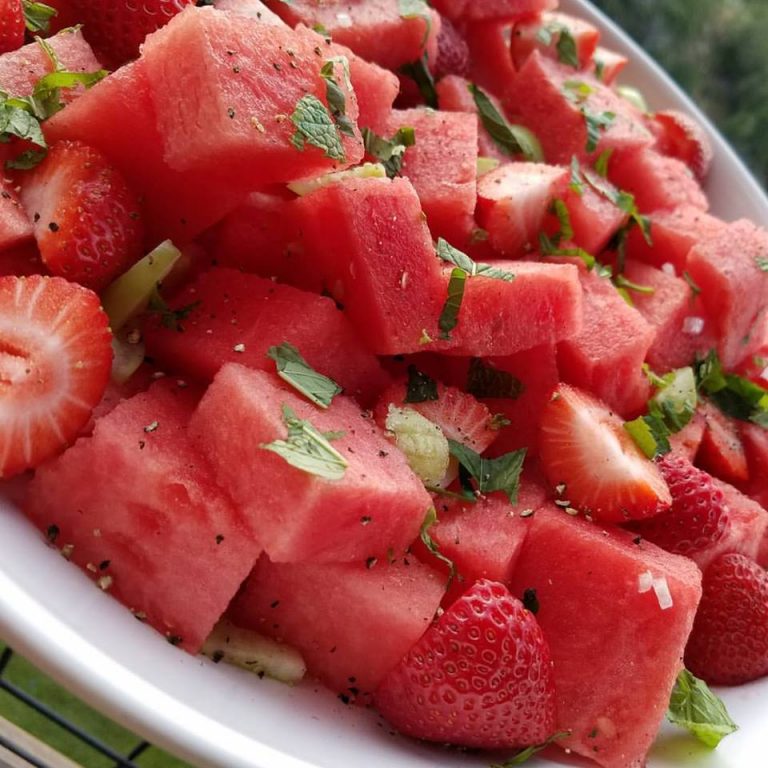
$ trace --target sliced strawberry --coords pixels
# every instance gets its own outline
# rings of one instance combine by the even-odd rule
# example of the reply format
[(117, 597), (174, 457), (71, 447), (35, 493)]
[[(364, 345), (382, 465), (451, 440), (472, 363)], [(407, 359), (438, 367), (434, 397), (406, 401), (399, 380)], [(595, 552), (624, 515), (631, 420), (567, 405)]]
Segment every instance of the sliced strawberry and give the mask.
[(732, 484), (745, 483), (749, 478), (749, 471), (746, 453), (739, 434), (738, 422), (726, 415), (711, 403), (706, 403), (701, 407), (706, 422), (706, 426), (700, 447), (696, 455), (696, 464), (710, 474)]
[(685, 653), (685, 663), (692, 673), (712, 684), (735, 685), (747, 682), (768, 674), (768, 575), (764, 569), (742, 554), (726, 554), (714, 561), (704, 573), (702, 597)]
[(173, 17), (189, 5), (194, 5), (196, 0), (142, 0), (138, 3), (134, 0), (69, 0), (72, 10), (78, 21), (83, 24), (84, 35), (95, 51), (99, 59), (112, 69), (138, 57), (140, 47), (147, 35), (162, 27)]
[(559, 384), (544, 409), (539, 449), (542, 465), (549, 481), (557, 488), (561, 503), (582, 511), (597, 520), (608, 522), (624, 522), (631, 519), (641, 519), (657, 514), (670, 506), (672, 498), (658, 467), (641, 453), (624, 428), (622, 420), (610, 411), (605, 404), (584, 392), (565, 384)]
[(79, 283), (98, 291), (135, 262), (141, 256), (143, 229), (141, 223), (139, 200), (130, 189), (122, 176), (101, 153), (80, 142), (63, 141), (53, 146), (45, 160), (22, 179), (21, 200), (34, 226), (34, 233), (43, 260), (51, 273)]
[(9, 477), (37, 465), (58, 453), (75, 439), (104, 393), (109, 379), (112, 358), (111, 335), (106, 317), (95, 294), (89, 290), (59, 278), (32, 276), (0, 278), (0, 390), (0, 478)]
[(402, 733), (423, 739), (481, 748), (515, 748), (541, 743), (553, 734), (555, 723), (555, 694), (549, 648), (535, 617), (499, 583), (483, 580), (477, 582), (433, 624), (400, 663), (386, 677), (375, 694), (378, 710)]
[(703, 180), (707, 174), (713, 158), (713, 151), (708, 138), (701, 125), (685, 113), (674, 110), (656, 112), (652, 119), (652, 127), (657, 136), (657, 147), (659, 151), (666, 155), (677, 158), (685, 163), (699, 180)]
[(713, 546), (723, 537), (729, 527), (729, 510), (723, 493), (709, 474), (695, 467), (683, 456), (668, 454), (657, 462), (672, 496), (672, 508), (652, 518), (634, 523), (631, 528), (650, 541), (670, 552), (689, 556)]
[(0, 0), (0, 53), (5, 53), (18, 49), (24, 44), (25, 28), (25, 22), (21, 0)]
[(467, 76), (469, 72), (469, 49), (466, 42), (451, 21), (443, 17), (441, 21), (438, 39), (438, 51), (433, 74), (435, 79), (438, 80), (447, 75)]

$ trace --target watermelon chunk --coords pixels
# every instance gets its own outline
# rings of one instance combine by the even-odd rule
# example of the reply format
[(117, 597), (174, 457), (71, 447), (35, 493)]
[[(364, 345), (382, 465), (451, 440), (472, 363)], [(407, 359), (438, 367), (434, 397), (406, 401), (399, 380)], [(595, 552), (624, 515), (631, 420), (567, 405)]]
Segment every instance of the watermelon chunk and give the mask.
[[(329, 410), (322, 411), (281, 386), (276, 376), (229, 363), (220, 370), (201, 402), (190, 424), (191, 434), (213, 465), (219, 482), (246, 513), (266, 552), (274, 562), (365, 562), (370, 557), (385, 557), (388, 550), (400, 554), (416, 536), (432, 500), (419, 480), (409, 469), (403, 455), (392, 446), (370, 417), (351, 399), (338, 395)], [(348, 463), (341, 479), (328, 479), (296, 468), (263, 445), (287, 438), (282, 406), (287, 406), (301, 419), (309, 420), (320, 433), (342, 433), (332, 444)]]
[[(90, 577), (172, 642), (195, 654), (260, 555), (260, 549), (236, 508), (215, 482), (209, 467), (187, 438), (186, 425), (196, 402), (193, 393), (161, 382), (147, 392), (122, 402), (98, 422), (91, 438), (82, 438), (61, 456), (39, 468), (29, 490), (25, 511), (39, 528)], [(190, 600), (189, 584), (194, 584), (194, 600)]]
[(712, 403), (705, 402), (698, 408), (704, 415), (706, 426), (696, 458), (696, 465), (718, 478), (729, 483), (738, 485), (749, 480), (749, 469), (745, 449), (740, 437), (738, 422), (721, 411)]
[[(555, 12), (545, 12), (538, 18), (524, 20), (516, 24), (512, 32), (511, 45), (512, 56), (516, 69), (520, 69), (533, 50), (538, 50), (544, 55), (557, 60), (561, 59), (557, 47), (560, 30), (566, 29), (575, 43), (575, 55), (580, 69), (587, 67), (592, 61), (599, 40), (600, 34), (595, 26), (584, 20), (565, 13)], [(550, 31), (550, 44), (544, 44), (538, 36), (541, 30)]]
[(515, 75), (515, 69), (510, 52), (511, 24), (496, 20), (477, 21), (466, 24), (464, 34), (470, 52), (469, 67), (469, 79), (490, 95), (506, 101), (510, 85)]
[(433, 238), (442, 237), (461, 249), (466, 246), (474, 226), (474, 213), (477, 196), (476, 179), (478, 135), (477, 119), (472, 113), (444, 112), (418, 108), (407, 110), (393, 110), (387, 124), (385, 135), (392, 136), (403, 126), (413, 127), (415, 134), (415, 144), (404, 152), (402, 174), (410, 179), (418, 195)]
[(32, 223), (27, 216), (9, 180), (0, 178), (0, 252), (5, 250), (31, 241), (33, 234)]
[(629, 59), (624, 55), (610, 49), (598, 45), (593, 54), (593, 59), (595, 76), (604, 83), (609, 86), (613, 84), (619, 75), (629, 63)]
[(671, 452), (677, 455), (681, 455), (693, 463), (702, 440), (706, 424), (703, 414), (699, 411), (697, 411), (687, 425), (680, 431), (670, 436), (669, 440), (671, 448)]
[(584, 292), (584, 329), (579, 335), (561, 342), (558, 346), (558, 365), (564, 381), (591, 392), (625, 418), (643, 409), (649, 394), (649, 385), (641, 367), (654, 339), (654, 329), (637, 310), (627, 305), (610, 281), (591, 272), (582, 272), (580, 276)]
[[(672, 555), (642, 540), (638, 544), (631, 534), (570, 517), (554, 507), (542, 507), (528, 520), (528, 531), (511, 580), (513, 594), (522, 594), (525, 589), (535, 589), (541, 607), (536, 616), (552, 651), (558, 716), (557, 730), (570, 730), (572, 735), (556, 743), (609, 768), (641, 765), (665, 714), (701, 593), (701, 575), (695, 564), (686, 558)], [(644, 574), (650, 573), (657, 582), (658, 595), (653, 588), (644, 589)]]
[(435, 0), (433, 4), (442, 14), (453, 20), (478, 20), (497, 19), (512, 21), (527, 16), (534, 15), (548, 9), (556, 7), (558, 0)]
[(351, 395), (370, 401), (386, 385), (387, 379), (376, 359), (363, 345), (345, 317), (329, 299), (252, 275), (246, 275), (231, 269), (218, 268), (202, 274), (171, 301), (174, 308), (195, 307), (174, 327), (164, 323), (162, 317), (157, 317), (146, 327), (144, 335), (148, 353), (158, 364), (201, 381), (210, 381), (225, 362), (234, 362), (258, 369), (274, 371), (274, 363), (266, 354), (269, 348), (285, 342), (292, 343), (316, 370), (334, 379)]
[(282, 19), (259, 0), (214, 0), (213, 5), (216, 9), (248, 18), (255, 19), (264, 23), (276, 26), (287, 26)]
[(760, 261), (768, 251), (768, 233), (746, 220), (740, 220), (727, 226), (718, 236), (698, 244), (689, 253), (687, 264), (691, 277), (700, 288), (704, 305), (715, 324), (720, 358), (726, 369), (733, 367), (749, 353), (750, 332), (757, 324), (760, 315), (768, 304), (768, 273), (760, 267)]
[(371, 563), (317, 564), (303, 563), (279, 564), (262, 557), (229, 610), (233, 623), (288, 642), (301, 651), (310, 673), (318, 677), (344, 700), (365, 703), (389, 670), (394, 667), (429, 626), (443, 594), (445, 582), (438, 574), (412, 557), (390, 563), (385, 560)]

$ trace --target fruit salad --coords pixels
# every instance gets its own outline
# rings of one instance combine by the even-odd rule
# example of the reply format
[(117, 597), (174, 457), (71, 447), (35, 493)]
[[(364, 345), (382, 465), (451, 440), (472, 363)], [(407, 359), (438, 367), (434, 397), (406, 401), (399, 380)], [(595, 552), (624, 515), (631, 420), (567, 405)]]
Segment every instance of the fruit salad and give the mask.
[(394, 730), (415, 739), (509, 755), (504, 767), (559, 748), (608, 768), (641, 767), (665, 716), (712, 748), (738, 727), (707, 684), (738, 685), (768, 675), (768, 232), (748, 220), (725, 221), (710, 213), (704, 186), (713, 155), (706, 131), (682, 111), (658, 111), (620, 77), (628, 59), (602, 45), (598, 28), (557, 8), (556, 0), (386, 0), (351, 2), (300, 0), (149, 0), (142, 2), (26, 1), (4, 5), (0, 22), (3, 167), (0, 209), (0, 483), (49, 545), (182, 653), (209, 655), (291, 683), (319, 680), (350, 706), (373, 707)]

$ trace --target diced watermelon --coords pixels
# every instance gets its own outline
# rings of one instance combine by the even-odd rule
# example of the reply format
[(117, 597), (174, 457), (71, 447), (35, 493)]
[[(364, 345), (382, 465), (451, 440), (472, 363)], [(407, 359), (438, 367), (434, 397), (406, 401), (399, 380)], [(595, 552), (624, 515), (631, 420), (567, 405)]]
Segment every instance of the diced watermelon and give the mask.
[(431, 62), (436, 59), (440, 17), (436, 12), (426, 9), (425, 14), (402, 14), (398, 0), (301, 0), (291, 0), (290, 4), (279, 0), (266, 0), (266, 4), (292, 27), (301, 23), (311, 28), (320, 25), (334, 41), (348, 47), (363, 58), (391, 70), (420, 59), (425, 52)]
[[(394, 448), (370, 417), (352, 399), (337, 395), (328, 411), (322, 411), (282, 386), (275, 375), (229, 363), (220, 370), (201, 402), (190, 424), (191, 434), (215, 468), (217, 480), (247, 515), (266, 552), (274, 562), (364, 562), (371, 557), (385, 557), (389, 550), (400, 554), (416, 536), (432, 501), (418, 478), (410, 470), (403, 455)], [(328, 479), (297, 468), (263, 446), (286, 438), (287, 430), (282, 414), (286, 405), (301, 419), (306, 419), (321, 433), (335, 432), (333, 447), (348, 463), (341, 479)]]
[(701, 445), (696, 456), (696, 464), (710, 474), (726, 482), (737, 485), (750, 479), (746, 453), (739, 434), (738, 422), (721, 411), (712, 403), (705, 403), (699, 408), (704, 414), (706, 425)]
[[(524, 20), (516, 24), (512, 32), (511, 45), (512, 57), (516, 68), (520, 69), (533, 50), (538, 50), (544, 55), (557, 60), (562, 60), (558, 47), (560, 30), (566, 29), (575, 44), (575, 55), (581, 69), (587, 67), (592, 61), (599, 40), (600, 34), (595, 26), (584, 20), (565, 13), (557, 12), (545, 12), (538, 18)], [(541, 39), (540, 34), (542, 30), (549, 33), (549, 43), (545, 44)]]
[(264, 23), (279, 26), (286, 26), (284, 21), (259, 0), (214, 0), (213, 5), (216, 9), (249, 18), (256, 19)]
[(626, 151), (616, 152), (611, 158), (608, 168), (608, 174), (611, 181), (619, 187), (634, 194), (638, 209), (645, 212), (674, 209), (686, 205), (706, 211), (710, 205), (702, 189), (687, 166), (676, 158), (664, 156), (652, 149), (646, 148), (639, 151)]
[(584, 272), (580, 275), (584, 292), (584, 330), (577, 336), (558, 344), (558, 364), (563, 380), (591, 392), (624, 417), (628, 417), (643, 409), (649, 394), (649, 385), (641, 367), (654, 339), (654, 329), (637, 310), (627, 305), (610, 281), (592, 272)]
[(718, 340), (718, 351), (723, 365), (728, 369), (739, 363), (749, 352), (750, 331), (755, 327), (761, 313), (768, 304), (768, 273), (760, 268), (760, 261), (768, 251), (768, 233), (746, 220), (740, 220), (727, 226), (720, 235), (699, 243), (690, 251), (687, 262), (688, 271), (700, 290), (704, 305), (715, 324)]
[[(605, 85), (586, 73), (579, 73), (575, 80), (573, 69), (541, 55), (538, 51), (534, 51), (516, 75), (505, 98), (505, 104), (511, 115), (516, 115), (523, 124), (535, 133), (541, 143), (547, 162), (566, 164), (575, 156), (582, 160), (609, 149), (633, 150), (647, 146), (653, 141), (638, 110)], [(595, 148), (588, 139), (587, 122), (603, 122), (597, 130)]]
[(672, 453), (686, 457), (692, 464), (701, 443), (706, 426), (706, 422), (702, 413), (697, 411), (686, 426), (678, 432), (671, 435), (669, 439)]
[[(261, 553), (236, 507), (216, 484), (205, 460), (191, 445), (185, 428), (196, 401), (192, 392), (161, 382), (148, 392), (124, 401), (97, 423), (92, 438), (82, 438), (62, 456), (39, 468), (30, 487), (25, 511), (54, 544), (94, 580), (162, 634), (191, 653), (197, 651)], [(194, 585), (194, 599), (190, 599), (190, 585)]]
[(693, 363), (697, 355), (704, 356), (714, 344), (714, 327), (702, 305), (686, 281), (646, 264), (628, 261), (623, 274), (630, 281), (644, 288), (653, 290), (651, 294), (629, 289), (629, 294), (634, 306), (656, 331), (653, 342), (646, 355), (646, 360), (655, 372), (661, 374)]
[(393, 110), (386, 126), (385, 136), (393, 135), (403, 126), (413, 127), (415, 134), (415, 144), (406, 150), (403, 161), (402, 174), (410, 179), (418, 195), (433, 237), (443, 237), (457, 247), (465, 247), (474, 226), (474, 213), (477, 196), (476, 182), (477, 132), (477, 118), (470, 113), (442, 112), (421, 108), (406, 110)]
[(509, 259), (539, 249), (538, 236), (542, 230), (547, 210), (554, 199), (564, 194), (569, 174), (565, 168), (538, 163), (517, 162), (503, 164), (478, 179), (478, 222), (488, 233), (490, 246)]
[(363, 398), (367, 402), (376, 397), (387, 381), (376, 359), (364, 346), (347, 320), (330, 299), (253, 275), (247, 275), (231, 269), (217, 268), (201, 275), (172, 300), (173, 310), (187, 311), (187, 315), (171, 326), (161, 316), (155, 317), (145, 329), (144, 336), (148, 353), (159, 365), (202, 381), (210, 381), (225, 362), (234, 362), (257, 369), (274, 371), (274, 362), (265, 355), (269, 348), (285, 342), (293, 344), (314, 368), (338, 382), (350, 395)]
[(465, 27), (464, 36), (470, 51), (470, 64), (469, 79), (490, 95), (506, 101), (510, 85), (515, 75), (515, 70), (510, 51), (511, 24), (492, 20), (468, 23)]
[[(768, 431), (759, 425), (744, 422), (739, 425), (743, 445), (746, 453), (751, 481), (745, 490), (748, 495), (762, 505), (768, 508)], [(768, 566), (768, 559), (764, 564)]]
[[(668, 705), (670, 693), (681, 666), (683, 651), (701, 593), (699, 569), (687, 558), (671, 555), (644, 541), (637, 543), (631, 534), (575, 519), (553, 507), (544, 507), (527, 520), (529, 529), (511, 580), (513, 594), (522, 594), (525, 589), (535, 589), (540, 606), (537, 618), (552, 651), (558, 715), (557, 730), (569, 730), (573, 734), (556, 743), (609, 768), (642, 765)], [(655, 589), (644, 590), (644, 573), (657, 580)]]
[[(320, 71), (328, 60), (314, 38), (272, 25), (253, 22), (207, 7), (189, 6), (146, 40), (142, 53), (159, 132), (163, 143), (164, 159), (172, 169), (183, 171), (207, 170), (249, 178), (252, 190), (269, 183), (288, 181), (359, 162), (364, 152), (358, 130), (349, 135), (334, 125), (327, 110), (327, 82)], [(294, 119), (300, 100), (312, 97), (323, 105), (328, 126), (320, 142), (324, 148), (308, 143)], [(345, 96), (345, 114), (354, 122), (358, 116), (357, 101), (347, 84), (343, 64), (335, 62), (333, 77)], [(191, 91), (197, 95), (195, 99), (186, 98)]]
[(443, 594), (445, 582), (438, 574), (412, 557), (390, 563), (385, 560), (369, 563), (319, 564), (301, 563), (279, 564), (262, 557), (230, 609), (229, 614), (234, 623), (287, 642), (301, 651), (310, 673), (318, 677), (344, 700), (365, 703), (388, 671), (393, 668), (429, 626)]
[(616, 79), (629, 62), (627, 57), (617, 52), (602, 46), (597, 46), (593, 55), (594, 70), (596, 78), (609, 86), (614, 83)]
[(453, 20), (476, 20), (499, 19), (507, 21), (512, 21), (556, 7), (558, 0), (434, 0), (434, 5), (440, 13)]
[(661, 268), (668, 264), (675, 269), (674, 274), (682, 275), (686, 267), (688, 254), (694, 245), (715, 237), (726, 227), (726, 223), (695, 206), (684, 204), (670, 210), (661, 210), (650, 214), (648, 218), (652, 235), (652, 244), (648, 244), (639, 228), (634, 228), (630, 231), (627, 241), (627, 256), (632, 259), (637, 259)]
[(32, 224), (21, 205), (10, 180), (0, 178), (0, 252), (20, 245), (31, 240), (33, 232)]

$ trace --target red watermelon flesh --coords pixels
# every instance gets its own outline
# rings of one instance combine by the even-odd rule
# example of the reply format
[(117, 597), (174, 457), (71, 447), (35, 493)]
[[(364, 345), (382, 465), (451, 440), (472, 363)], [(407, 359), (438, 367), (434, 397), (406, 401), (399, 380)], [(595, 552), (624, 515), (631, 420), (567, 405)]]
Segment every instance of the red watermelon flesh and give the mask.
[(609, 86), (613, 84), (619, 75), (629, 63), (629, 59), (625, 56), (617, 52), (602, 46), (597, 46), (593, 55), (593, 60), (595, 76), (604, 83)]
[(706, 426), (706, 422), (702, 413), (697, 411), (687, 425), (680, 431), (671, 435), (669, 439), (671, 450), (674, 454), (683, 456), (693, 463), (695, 457), (701, 443)]
[(515, 75), (515, 70), (510, 50), (511, 24), (492, 20), (467, 23), (464, 29), (464, 36), (470, 51), (469, 68), (469, 79), (490, 96), (506, 100), (510, 85)]
[[(174, 643), (195, 654), (261, 553), (236, 508), (215, 482), (209, 466), (188, 440), (186, 426), (196, 401), (190, 392), (162, 382), (149, 391), (123, 402), (97, 423), (92, 438), (82, 438), (60, 457), (38, 469), (30, 488), (25, 510), (38, 527), (103, 589), (109, 592)], [(189, 584), (194, 584), (194, 600), (190, 600)]]
[[(751, 481), (744, 489), (749, 496), (765, 507), (768, 507), (768, 431), (758, 425), (746, 422), (741, 422), (740, 427), (741, 439), (746, 453)], [(768, 559), (761, 564), (768, 566)]]
[(453, 20), (475, 20), (498, 19), (510, 21), (539, 13), (557, 6), (557, 0), (434, 0), (433, 5), (442, 14)]
[(655, 331), (637, 310), (627, 305), (610, 281), (591, 272), (582, 272), (581, 277), (584, 294), (584, 328), (579, 335), (561, 342), (558, 347), (558, 366), (564, 381), (589, 391), (623, 416), (628, 418), (644, 408), (650, 389), (642, 365), (654, 339)]
[[(432, 500), (399, 452), (389, 442), (368, 413), (349, 398), (337, 395), (328, 411), (322, 411), (283, 386), (275, 375), (229, 363), (220, 370), (201, 402), (190, 424), (191, 433), (214, 467), (217, 479), (244, 511), (270, 558), (276, 562), (364, 562), (371, 557), (385, 557), (388, 550), (401, 554), (415, 537)], [(341, 479), (332, 480), (302, 471), (262, 445), (287, 438), (282, 408), (287, 405), (300, 419), (308, 420), (320, 433), (342, 433), (332, 444), (348, 463)]]
[(690, 286), (684, 279), (669, 274), (646, 264), (628, 261), (625, 267), (624, 274), (628, 280), (642, 287), (652, 289), (650, 294), (629, 289), (629, 294), (634, 306), (656, 331), (654, 340), (646, 355), (646, 360), (653, 370), (659, 374), (692, 364), (698, 355), (704, 357), (713, 344), (714, 328), (700, 301), (694, 294)]
[(9, 179), (0, 178), (0, 252), (30, 241), (32, 237), (32, 224), (21, 205)]
[(285, 26), (285, 22), (282, 19), (259, 0), (214, 0), (213, 5), (216, 9), (249, 18), (256, 19), (264, 23), (279, 26)]
[(229, 615), (234, 623), (287, 642), (301, 651), (309, 671), (345, 700), (365, 703), (388, 671), (396, 665), (429, 626), (443, 596), (445, 582), (438, 574), (412, 557), (390, 563), (385, 560), (369, 563), (317, 564), (303, 563), (279, 564), (262, 557), (230, 608)]
[(435, 327), (446, 295), (440, 267), (417, 194), (407, 179), (349, 179), (322, 188), (296, 201), (297, 220), (305, 235), (305, 252), (297, 265), (302, 281), (316, 281), (324, 284), (337, 301), (342, 303), (351, 322), (373, 351), (379, 354), (396, 354), (421, 351), (425, 329), (436, 335)]
[[(535, 133), (541, 143), (547, 162), (568, 165), (574, 155), (583, 161), (608, 149), (632, 150), (648, 146), (653, 138), (644, 125), (641, 114), (628, 102), (602, 83), (585, 73), (579, 73), (575, 80), (573, 69), (543, 56), (537, 51), (533, 51), (510, 85), (504, 102), (509, 112)], [(588, 149), (587, 116), (598, 117), (614, 114), (608, 125), (599, 129), (599, 138), (594, 152)]]
[(440, 22), (439, 15), (427, 8), (426, 15), (401, 13), (399, 0), (291, 0), (290, 4), (279, 0), (266, 0), (266, 4), (292, 26), (301, 23), (311, 28), (320, 25), (327, 31), (334, 41), (349, 48), (365, 59), (388, 69), (395, 70), (403, 65), (419, 60), (426, 51), (430, 61), (434, 61), (437, 53), (437, 38)]
[(750, 332), (756, 325), (760, 315), (768, 305), (768, 273), (761, 269), (758, 260), (768, 254), (768, 233), (746, 220), (740, 220), (727, 226), (720, 235), (696, 245), (689, 254), (687, 266), (692, 278), (701, 290), (701, 298), (715, 324), (720, 358), (726, 369), (730, 369), (741, 361), (749, 351)]
[(393, 110), (386, 125), (385, 136), (392, 136), (403, 126), (413, 127), (415, 134), (415, 144), (406, 150), (403, 159), (402, 174), (410, 179), (418, 195), (431, 232), (434, 238), (442, 237), (459, 248), (465, 247), (475, 226), (474, 213), (477, 197), (476, 177), (477, 161), (477, 119), (472, 113), (440, 112), (423, 108), (406, 110)]
[[(320, 71), (333, 56), (326, 56), (313, 38), (276, 26), (253, 21), (205, 7), (189, 6), (146, 40), (142, 54), (166, 162), (172, 169), (182, 171), (210, 171), (249, 179), (251, 190), (270, 183), (285, 182), (355, 164), (362, 158), (363, 146), (357, 129), (351, 137), (331, 124), (322, 142), (330, 142), (330, 132), (339, 146), (334, 150), (332, 143), (323, 143), (323, 149), (306, 142), (296, 145), (297, 126), (292, 118), (302, 97), (313, 97), (327, 109), (327, 83)], [(345, 96), (346, 114), (354, 124), (358, 115), (357, 102), (347, 82), (343, 63), (336, 61), (332, 75)], [(188, 99), (189, 92), (196, 93), (196, 98)]]
[[(598, 29), (588, 22), (568, 14), (557, 12), (545, 12), (538, 18), (524, 20), (516, 24), (512, 32), (511, 47), (512, 56), (516, 69), (520, 69), (533, 50), (539, 50), (541, 54), (557, 60), (561, 57), (557, 47), (559, 39), (559, 30), (566, 29), (574, 41), (576, 57), (579, 63), (579, 69), (587, 67), (592, 61), (600, 35)], [(541, 30), (551, 31), (551, 42), (546, 46), (538, 36)]]
[(370, 402), (388, 382), (376, 358), (364, 346), (347, 320), (330, 299), (253, 275), (247, 275), (231, 269), (217, 268), (200, 275), (170, 302), (174, 310), (195, 307), (178, 323), (179, 329), (164, 326), (162, 317), (155, 317), (145, 329), (144, 336), (148, 354), (158, 365), (201, 381), (210, 381), (225, 362), (233, 362), (257, 369), (275, 371), (274, 362), (266, 356), (268, 349), (286, 342), (293, 344), (315, 369), (337, 381), (348, 394)]
[[(684, 204), (670, 210), (660, 210), (648, 215), (652, 236), (652, 244), (648, 244), (639, 228), (634, 228), (630, 231), (627, 241), (627, 256), (653, 265), (659, 268), (674, 269), (674, 274), (681, 275), (686, 268), (687, 258), (692, 247), (700, 242), (704, 242), (719, 235), (727, 225), (723, 221), (712, 216), (695, 206)], [(667, 263), (672, 267), (664, 267)]]
[[(571, 730), (573, 735), (556, 743), (609, 768), (641, 767), (668, 705), (669, 695), (682, 664), (683, 651), (701, 594), (701, 575), (695, 564), (686, 558), (670, 554), (623, 531), (575, 519), (553, 506), (546, 506), (527, 519), (528, 531), (511, 579), (512, 594), (522, 594), (525, 589), (535, 589), (540, 606), (537, 618), (552, 651), (558, 715), (557, 730)], [(642, 575), (648, 572), (657, 580), (658, 596), (655, 590), (642, 591)], [(665, 608), (664, 583), (673, 603)]]
[(709, 206), (706, 196), (690, 170), (682, 161), (661, 154), (650, 148), (645, 148), (638, 151), (621, 151), (612, 156), (608, 168), (609, 178), (615, 185), (633, 194), (640, 212), (649, 212), (674, 209), (686, 204), (705, 212)]
[(745, 449), (740, 437), (738, 422), (721, 411), (712, 403), (705, 402), (698, 407), (704, 414), (706, 426), (700, 447), (696, 457), (696, 464), (710, 474), (726, 482), (738, 485), (749, 480), (749, 469)]

